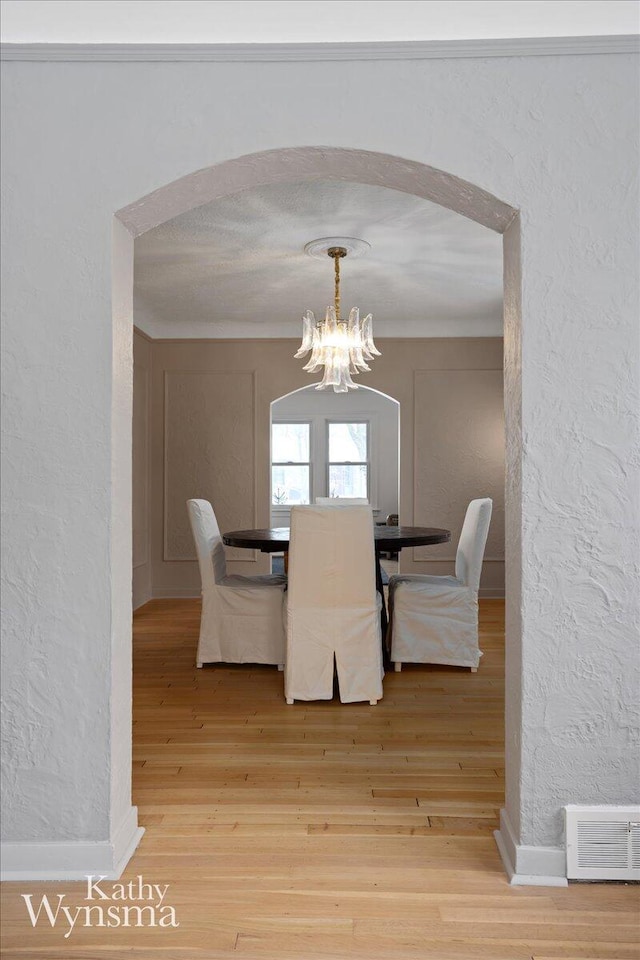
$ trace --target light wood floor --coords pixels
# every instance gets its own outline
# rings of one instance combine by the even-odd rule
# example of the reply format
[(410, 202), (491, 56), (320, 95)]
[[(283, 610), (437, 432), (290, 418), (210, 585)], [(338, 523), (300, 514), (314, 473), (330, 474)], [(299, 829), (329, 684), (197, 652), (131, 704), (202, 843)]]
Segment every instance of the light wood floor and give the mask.
[(492, 837), (503, 796), (503, 604), (497, 600), (482, 602), (482, 649), (486, 652), (477, 674), (454, 668), (415, 666), (385, 677), (384, 698), (377, 706), (333, 703), (284, 704), (282, 674), (269, 667), (194, 667), (199, 610), (196, 600), (150, 602), (135, 616), (134, 800), (147, 833), (122, 879), (170, 885), (165, 901), (175, 907), (180, 928), (77, 928), (65, 941), (62, 928), (30, 927), (21, 893), (66, 893), (68, 904), (85, 904), (85, 884), (4, 884), (5, 958), (58, 958), (160, 960), (219, 958), (298, 960), (467, 960), (555, 960), (559, 958), (639, 958), (638, 888), (615, 884), (575, 884), (565, 888), (509, 888)]

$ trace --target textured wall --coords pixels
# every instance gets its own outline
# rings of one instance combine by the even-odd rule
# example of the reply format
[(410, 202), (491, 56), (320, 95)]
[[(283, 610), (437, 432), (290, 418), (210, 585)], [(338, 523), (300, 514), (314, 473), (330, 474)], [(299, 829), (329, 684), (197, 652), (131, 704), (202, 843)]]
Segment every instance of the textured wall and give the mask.
[[(516, 218), (505, 232), (503, 238), (505, 291), (504, 306), (504, 397), (505, 431), (508, 439), (505, 452), (505, 631), (507, 640), (505, 654), (505, 729), (506, 805), (517, 839), (521, 834), (521, 795), (522, 741), (522, 692), (523, 688), (522, 609), (522, 453), (523, 447), (522, 424), (522, 327), (521, 242), (520, 219)], [(520, 638), (520, 642), (514, 642), (514, 638)]]
[[(3, 294), (6, 316), (3, 378), (5, 430), (5, 602), (4, 679), (11, 713), (8, 785), (11, 803), (3, 824), (8, 838), (104, 837), (110, 801), (111, 710), (126, 710), (126, 696), (110, 704), (112, 632), (125, 633), (129, 591), (121, 585), (123, 551), (113, 553), (112, 527), (126, 530), (131, 500), (112, 498), (123, 478), (113, 476), (115, 440), (123, 430), (122, 393), (113, 394), (112, 344), (126, 353), (126, 339), (112, 327), (110, 247), (113, 212), (188, 174), (255, 151), (311, 143), (389, 153), (431, 165), (436, 173), (405, 168), (405, 176), (454, 208), (503, 230), (513, 207), (522, 210), (522, 580), (518, 614), (522, 621), (519, 769), (514, 769), (507, 801), (522, 844), (559, 844), (564, 802), (631, 801), (637, 773), (629, 757), (639, 684), (633, 627), (638, 618), (637, 566), (638, 550), (637, 420), (638, 398), (636, 157), (638, 116), (637, 59), (632, 55), (582, 55), (483, 59), (318, 63), (3, 63), (3, 145), (5, 256)], [(204, 175), (171, 190), (174, 214), (211, 198)], [(146, 198), (131, 211), (128, 224), (152, 224), (158, 208)], [(452, 187), (436, 170), (447, 171), (487, 191), (484, 203), (470, 187)], [(324, 175), (344, 176), (338, 155), (328, 155)], [(282, 181), (303, 174), (291, 159), (278, 167)], [(388, 162), (388, 174), (374, 174), (392, 187), (395, 168)]]

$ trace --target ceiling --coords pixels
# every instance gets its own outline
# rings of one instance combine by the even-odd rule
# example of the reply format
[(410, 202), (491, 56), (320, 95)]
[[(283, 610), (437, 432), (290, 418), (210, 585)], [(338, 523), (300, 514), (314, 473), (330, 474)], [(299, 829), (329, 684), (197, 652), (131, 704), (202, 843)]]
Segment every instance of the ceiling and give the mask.
[(357, 304), (363, 313), (373, 312), (376, 337), (446, 336), (494, 336), (502, 334), (502, 237), (487, 228), (426, 200), (383, 187), (329, 180), (268, 185), (223, 198), (176, 217), (135, 240), (134, 320), (137, 326), (153, 337), (299, 337), (302, 314), (308, 307), (321, 316), (333, 297), (333, 261), (313, 259), (304, 253), (304, 244), (321, 236), (362, 237), (372, 246), (366, 257), (342, 260), (342, 314)]

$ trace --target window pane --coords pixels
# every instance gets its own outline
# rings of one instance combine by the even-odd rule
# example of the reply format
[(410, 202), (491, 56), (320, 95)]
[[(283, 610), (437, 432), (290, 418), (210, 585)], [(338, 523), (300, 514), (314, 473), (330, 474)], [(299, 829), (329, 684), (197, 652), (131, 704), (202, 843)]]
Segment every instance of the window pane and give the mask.
[(350, 461), (355, 462), (367, 460), (367, 423), (329, 423), (329, 461)]
[(309, 466), (272, 466), (272, 504), (279, 505), (310, 504), (309, 478)]
[(272, 428), (272, 462), (309, 462), (309, 439), (310, 427), (308, 423), (273, 423)]
[(366, 465), (356, 465), (332, 464), (329, 468), (329, 496), (334, 497), (353, 497), (364, 498), (368, 497), (367, 480), (368, 469)]

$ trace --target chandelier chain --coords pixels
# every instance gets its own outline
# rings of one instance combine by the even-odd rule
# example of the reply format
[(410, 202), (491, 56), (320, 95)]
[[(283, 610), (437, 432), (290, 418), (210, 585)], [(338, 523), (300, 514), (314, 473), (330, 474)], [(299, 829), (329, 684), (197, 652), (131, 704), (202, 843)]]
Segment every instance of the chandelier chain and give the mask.
[(340, 321), (340, 259), (347, 255), (347, 250), (342, 247), (330, 247), (327, 252), (330, 257), (334, 259), (335, 283), (334, 301), (336, 316), (336, 320)]

